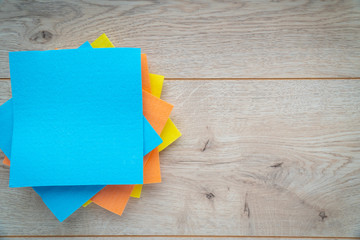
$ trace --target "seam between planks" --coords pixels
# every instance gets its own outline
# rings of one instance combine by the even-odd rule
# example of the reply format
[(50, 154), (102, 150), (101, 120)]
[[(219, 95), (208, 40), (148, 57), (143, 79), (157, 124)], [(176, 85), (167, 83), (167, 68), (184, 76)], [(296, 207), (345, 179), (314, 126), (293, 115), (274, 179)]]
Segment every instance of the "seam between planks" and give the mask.
[(189, 80), (360, 80), (360, 77), (336, 77), (330, 78), (332, 77), (311, 78), (313, 77), (305, 78), (294, 78), (288, 77), (290, 78), (165, 78), (165, 80)]
[(31, 235), (33, 236), (25, 235), (13, 235), (5, 236), (7, 235), (1, 236), (0, 234), (0, 238), (65, 238), (63, 237), (71, 238), (69, 237), (76, 238), (90, 237), (94, 238), (98, 237), (117, 238), (155, 238), (153, 237), (162, 238), (220, 238), (240, 238), (238, 239), (245, 238), (255, 238), (260, 239), (264, 238), (287, 239), (360, 239), (360, 237), (339, 237), (323, 236), (325, 237), (319, 236), (248, 236), (242, 235), (244, 236), (234, 235), (178, 235)]
[[(330, 78), (332, 77), (311, 78), (313, 77), (305, 78), (292, 78), (288, 77), (290, 78), (165, 78), (165, 80), (171, 81), (182, 80), (186, 81), (199, 80), (360, 80), (360, 77), (336, 77)], [(11, 79), (9, 78), (0, 78), (0, 81), (8, 81)]]

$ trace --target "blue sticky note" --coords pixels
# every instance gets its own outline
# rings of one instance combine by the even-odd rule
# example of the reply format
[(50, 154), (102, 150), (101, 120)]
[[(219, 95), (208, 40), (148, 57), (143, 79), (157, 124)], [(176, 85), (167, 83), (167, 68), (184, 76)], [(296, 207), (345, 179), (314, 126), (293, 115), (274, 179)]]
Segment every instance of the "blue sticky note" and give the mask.
[(13, 99), (14, 120), (11, 156), (13, 162), (10, 171), (10, 187), (45, 186), (97, 185), (118, 184), (141, 184), (143, 177), (143, 126), (140, 49), (130, 48), (113, 48), (111, 49), (86, 49), (43, 51), (14, 52), (9, 54)]
[(11, 158), (11, 146), (12, 142), (13, 122), (13, 103), (12, 99), (10, 99), (2, 105), (1, 104), (0, 111), (0, 148), (9, 159)]
[(160, 145), (163, 141), (161, 138), (152, 127), (151, 125), (145, 117), (142, 119), (144, 120), (143, 125), (144, 123), (144, 133), (143, 154), (144, 156), (150, 152), (155, 148)]
[(87, 41), (84, 43), (79, 47), (77, 48), (80, 49), (89, 49), (90, 48), (91, 49), (92, 48), (91, 44)]
[(104, 185), (90, 185), (86, 186), (70, 186), (48, 187), (32, 187), (35, 191), (42, 199), (45, 204), (53, 213), (60, 222), (64, 221), (68, 217), (84, 204), (84, 203), (90, 199), (104, 187)]

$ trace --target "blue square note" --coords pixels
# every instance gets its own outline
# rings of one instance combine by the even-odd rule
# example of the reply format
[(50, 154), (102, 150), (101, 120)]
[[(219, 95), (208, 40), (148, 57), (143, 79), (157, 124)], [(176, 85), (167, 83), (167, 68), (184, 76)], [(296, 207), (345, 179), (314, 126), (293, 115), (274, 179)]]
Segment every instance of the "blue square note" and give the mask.
[(112, 48), (110, 49), (86, 49), (43, 51), (14, 52), (9, 54), (12, 86), (14, 119), (11, 155), (12, 164), (10, 172), (10, 187), (45, 186), (96, 185), (119, 184), (141, 184), (143, 177), (143, 126), (140, 49), (130, 48)]

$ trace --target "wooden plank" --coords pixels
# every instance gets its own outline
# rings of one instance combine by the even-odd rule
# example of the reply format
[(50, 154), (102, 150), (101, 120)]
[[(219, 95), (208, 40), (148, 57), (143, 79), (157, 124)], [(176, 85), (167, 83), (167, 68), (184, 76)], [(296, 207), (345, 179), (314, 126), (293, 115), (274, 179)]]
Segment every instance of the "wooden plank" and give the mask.
[[(97, 237), (88, 237), (90, 236), (82, 237), (58, 237), (58, 236), (53, 238), (53, 239), (60, 240), (68, 240), (72, 239), (81, 240), (130, 240), (134, 239), (137, 240), (162, 240), (166, 239), (177, 240), (219, 240), (223, 239), (230, 240), (252, 240), (255, 238), (253, 237), (230, 237), (226, 236), (222, 237), (217, 236), (211, 237), (176, 237), (172, 236), (146, 237), (131, 236), (131, 237), (122, 236), (116, 237), (118, 236), (104, 237), (101, 236)], [(299, 239), (328, 240), (351, 239), (355, 239), (353, 238), (281, 238), (281, 240), (294, 240)], [(27, 239), (31, 239), (33, 238), (25, 237), (16, 237), (6, 238), (6, 237), (1, 239), (6, 240), (14, 240)], [(280, 238), (278, 237), (262, 237), (260, 238), (256, 238), (254, 239), (269, 240), (275, 240)], [(46, 235), (45, 239), (51, 239), (51, 237), (47, 236)], [(43, 238), (38, 238), (41, 239)]]
[[(141, 199), (131, 199), (122, 217), (117, 216), (93, 204), (77, 211), (63, 223), (59, 223), (34, 192), (29, 188), (8, 189), (9, 169), (5, 166), (0, 167), (0, 235), (123, 235), (232, 235), (255, 236), (295, 236), (360, 237), (360, 231), (360, 110), (360, 81), (346, 80), (316, 81), (195, 81), (167, 81), (164, 87), (164, 99), (175, 105), (172, 118), (183, 134), (182, 138), (161, 153), (163, 184), (145, 185)], [(0, 92), (5, 95), (1, 101), (10, 96), (9, 82), (0, 80)]]
[(9, 72), (7, 51), (65, 48), (75, 48), (86, 41), (92, 41), (101, 34), (105, 32), (117, 47), (141, 47), (148, 54), (150, 68), (153, 72), (164, 75), (169, 78), (249, 78), (336, 77), (360, 77), (360, 2), (356, 0), (340, 1), (270, 1), (266, 0), (258, 1), (243, 0), (239, 1), (219, 1), (213, 0), (189, 1), (97, 1), (93, 0), (83, 1), (60, 0), (49, 3), (40, 1), (14, 1), (4, 0), (0, 6), (0, 78), (9, 78)]
[(7, 100), (11, 98), (11, 82), (9, 81), (1, 81), (0, 84), (0, 104), (2, 104), (7, 101)]

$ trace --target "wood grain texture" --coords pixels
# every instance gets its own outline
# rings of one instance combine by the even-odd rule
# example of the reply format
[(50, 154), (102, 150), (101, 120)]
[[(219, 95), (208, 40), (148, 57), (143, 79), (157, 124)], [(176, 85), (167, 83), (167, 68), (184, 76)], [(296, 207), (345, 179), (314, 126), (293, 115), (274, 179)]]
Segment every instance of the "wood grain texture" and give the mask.
[[(176, 106), (171, 116), (183, 134), (182, 138), (160, 154), (164, 183), (144, 186), (142, 198), (130, 200), (123, 216), (117, 216), (93, 204), (77, 211), (63, 223), (59, 223), (34, 192), (29, 188), (8, 189), (8, 166), (0, 167), (0, 196), (2, 200), (0, 207), (0, 236), (11, 235), (166, 235), (228, 235), (251, 236), (289, 236), (360, 237), (360, 158), (360, 81), (346, 80), (312, 81), (199, 81), (165, 81), (163, 98)], [(6, 81), (0, 81), (1, 103), (10, 97), (10, 84)]]
[[(163, 240), (167, 239), (174, 240), (220, 240), (224, 239), (229, 240), (252, 240), (255, 238), (251, 237), (230, 237), (226, 236), (222, 237), (175, 237), (171, 236), (157, 237), (143, 237), (133, 236), (129, 237), (123, 236), (115, 237), (117, 236), (105, 237), (88, 237), (90, 236), (84, 237), (54, 237), (52, 238), (47, 236), (42, 238), (36, 237), (40, 239), (45, 239), (68, 240), (74, 239), (79, 240), (133, 240), (131, 239), (140, 240)], [(321, 240), (330, 240), (351, 239), (355, 239), (353, 238), (306, 238), (304, 239)], [(24, 237), (9, 237), (11, 238), (4, 237), (6, 238), (2, 238), (2, 240), (11, 240), (32, 239), (34, 238)], [(274, 240), (279, 239), (279, 237), (262, 237), (260, 238), (256, 238), (254, 239), (267, 240)], [(282, 240), (290, 240), (303, 239), (305, 238), (280, 238)]]
[(360, 77), (360, 4), (358, 0), (336, 1), (310, 1), (306, 0), (292, 1), (249, 0), (231, 1), (202, 0), (196, 1), (98, 1), (94, 0), (72, 1), (61, 0), (49, 2), (41, 1), (5, 1), (0, 4), (0, 78), (9, 78), (8, 51), (63, 48), (75, 48), (86, 41), (92, 41), (105, 32), (116, 46), (139, 47), (148, 55), (151, 71), (172, 78), (220, 78), (325, 77)]

